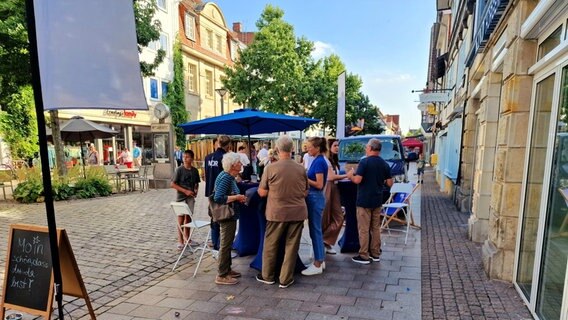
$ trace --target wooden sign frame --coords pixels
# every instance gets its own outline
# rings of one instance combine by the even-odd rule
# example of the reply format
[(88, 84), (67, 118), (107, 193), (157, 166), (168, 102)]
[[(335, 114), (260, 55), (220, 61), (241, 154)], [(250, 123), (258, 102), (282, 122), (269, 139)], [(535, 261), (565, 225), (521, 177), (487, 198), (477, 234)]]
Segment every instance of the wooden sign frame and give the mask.
[[(63, 294), (81, 298), (85, 300), (91, 319), (96, 319), (86, 288), (83, 281), (65, 229), (57, 229), (57, 233), (62, 279)], [(45, 319), (50, 319), (51, 317), (54, 295), (54, 280), (53, 271), (51, 272), (49, 288), (48, 299), (45, 310), (39, 310), (13, 304), (9, 303), (5, 303), (6, 297), (10, 262), (10, 258), (14, 231), (18, 230), (48, 233), (48, 228), (44, 226), (21, 224), (11, 224), (8, 239), (8, 246), (2, 299), (0, 302), (0, 319), (4, 319), (5, 309), (18, 310), (33, 315), (41, 316)]]

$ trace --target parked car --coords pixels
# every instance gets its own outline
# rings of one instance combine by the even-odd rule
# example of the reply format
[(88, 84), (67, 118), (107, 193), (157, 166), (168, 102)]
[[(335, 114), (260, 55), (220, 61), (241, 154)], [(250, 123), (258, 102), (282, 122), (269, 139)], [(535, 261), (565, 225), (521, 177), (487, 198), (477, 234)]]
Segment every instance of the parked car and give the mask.
[(365, 147), (368, 141), (372, 138), (376, 138), (380, 140), (382, 145), (380, 155), (391, 167), (391, 173), (395, 182), (404, 182), (408, 181), (407, 171), (405, 163), (404, 149), (402, 145), (400, 136), (394, 135), (364, 135), (362, 136), (354, 136), (341, 139), (339, 143), (339, 152), (338, 156), (341, 170), (345, 171), (349, 170), (353, 167), (356, 167), (359, 162), (365, 155)]

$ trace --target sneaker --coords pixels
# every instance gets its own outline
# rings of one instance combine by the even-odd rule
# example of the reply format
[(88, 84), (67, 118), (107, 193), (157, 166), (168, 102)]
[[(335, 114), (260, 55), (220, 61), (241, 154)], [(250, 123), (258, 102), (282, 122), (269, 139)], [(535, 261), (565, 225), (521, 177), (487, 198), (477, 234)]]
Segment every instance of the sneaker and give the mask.
[(279, 284), (279, 288), (287, 288), (294, 283), (294, 279), (292, 279), (289, 283), (285, 284)]
[(313, 264), (311, 264), (308, 268), (302, 271), (301, 270), (302, 275), (308, 276), (322, 274), (323, 272), (323, 264), (319, 267), (317, 267)]
[(380, 260), (380, 256), (372, 256), (371, 254), (370, 259), (371, 261), (375, 262), (379, 262)]
[(327, 254), (331, 254), (333, 255), (337, 254), (337, 251), (331, 247), (326, 247), (326, 252)]
[(262, 274), (258, 273), (260, 274), (257, 274), (256, 279), (258, 281), (265, 284), (271, 285), (275, 283), (275, 281), (272, 281), (266, 280), (262, 278)]
[(237, 257), (240, 255), (235, 251), (231, 251), (231, 257), (232, 259)]
[(326, 264), (324, 260), (321, 265), (322, 269), (325, 270), (326, 268)]
[(352, 261), (361, 264), (370, 264), (371, 262), (367, 259), (364, 258), (359, 255), (352, 257)]
[(239, 272), (232, 270), (230, 270), (228, 275), (233, 278), (238, 278), (242, 276), (243, 275)]
[(215, 281), (216, 284), (221, 285), (235, 285), (239, 282), (238, 280), (227, 275), (228, 276), (216, 276)]
[(219, 251), (217, 250), (212, 250), (211, 252), (213, 259), (217, 260), (218, 259)]

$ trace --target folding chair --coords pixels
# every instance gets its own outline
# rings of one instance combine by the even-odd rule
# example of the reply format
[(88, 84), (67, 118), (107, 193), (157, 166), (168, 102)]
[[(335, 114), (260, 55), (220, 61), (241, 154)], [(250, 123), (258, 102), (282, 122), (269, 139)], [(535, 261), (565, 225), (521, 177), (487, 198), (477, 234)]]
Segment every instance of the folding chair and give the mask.
[[(381, 229), (386, 229), (390, 233), (391, 229), (389, 224), (394, 221), (401, 224), (406, 225), (406, 230), (395, 230), (405, 232), (406, 232), (405, 241), (405, 246), (407, 242), (409, 230), (411, 226), (420, 229), (420, 227), (415, 224), (410, 203), (411, 196), (420, 185), (419, 183), (415, 186), (411, 183), (396, 183), (390, 188), (391, 195), (385, 204), (381, 208), (380, 213), (381, 219), (382, 217)], [(398, 217), (401, 212), (403, 217)]]
[[(213, 251), (207, 247), (207, 243), (210, 238), (210, 220), (198, 220), (194, 219), (193, 215), (188, 205), (184, 202), (171, 202), (170, 205), (174, 213), (176, 220), (176, 226), (183, 236), (185, 228), (190, 228), (190, 232), (189, 236), (185, 241), (184, 246), (177, 260), (172, 269), (174, 271), (183, 255), (190, 242), (192, 238), (196, 232), (202, 232), (205, 227), (207, 230), (207, 234), (202, 246), (194, 249), (190, 248), (194, 254), (197, 250), (201, 250), (201, 254), (194, 272), (193, 277), (195, 277), (204, 255), (205, 251)], [(180, 216), (186, 216), (184, 215), (190, 216), (191, 222), (186, 224), (180, 225), (177, 219)]]

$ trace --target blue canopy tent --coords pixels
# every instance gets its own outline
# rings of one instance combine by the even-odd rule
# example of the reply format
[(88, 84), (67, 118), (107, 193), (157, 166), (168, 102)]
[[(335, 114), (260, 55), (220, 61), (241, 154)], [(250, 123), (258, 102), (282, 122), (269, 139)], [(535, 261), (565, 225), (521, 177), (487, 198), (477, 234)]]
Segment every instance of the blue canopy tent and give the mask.
[(252, 134), (257, 134), (278, 132), (304, 130), (311, 125), (318, 123), (319, 119), (308, 118), (278, 114), (252, 109), (239, 109), (231, 113), (215, 117), (208, 118), (179, 125), (183, 129), (186, 134), (220, 134), (250, 136)]
[(304, 130), (311, 125), (318, 123), (320, 120), (316, 119), (278, 114), (252, 109), (239, 109), (231, 113), (219, 116), (191, 122), (179, 125), (183, 129), (185, 134), (222, 134), (248, 136), (248, 141), (250, 146), (250, 135), (266, 133)]

